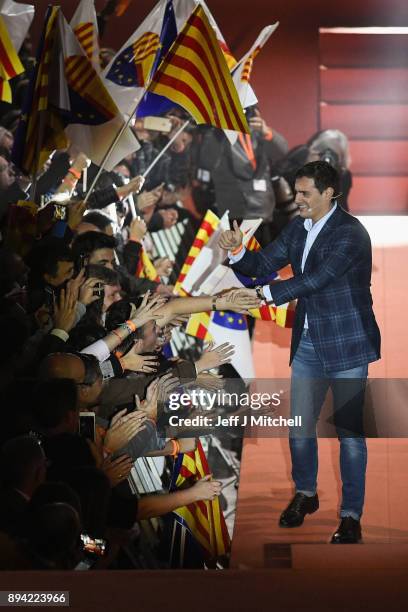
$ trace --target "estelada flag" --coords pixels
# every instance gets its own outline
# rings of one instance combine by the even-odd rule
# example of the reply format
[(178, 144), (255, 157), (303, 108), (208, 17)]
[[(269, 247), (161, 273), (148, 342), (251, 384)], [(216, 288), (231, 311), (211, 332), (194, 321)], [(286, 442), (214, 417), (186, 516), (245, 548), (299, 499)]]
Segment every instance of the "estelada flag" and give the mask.
[[(220, 507), (219, 498), (208, 501), (202, 500), (177, 509), (173, 511), (176, 521), (185, 527), (202, 548), (206, 560), (213, 561), (229, 553), (231, 544), (224, 516)], [(198, 440), (196, 450), (178, 455), (175, 461), (171, 484), (171, 490), (179, 489), (196, 482), (211, 473), (206, 456), (200, 441)]]

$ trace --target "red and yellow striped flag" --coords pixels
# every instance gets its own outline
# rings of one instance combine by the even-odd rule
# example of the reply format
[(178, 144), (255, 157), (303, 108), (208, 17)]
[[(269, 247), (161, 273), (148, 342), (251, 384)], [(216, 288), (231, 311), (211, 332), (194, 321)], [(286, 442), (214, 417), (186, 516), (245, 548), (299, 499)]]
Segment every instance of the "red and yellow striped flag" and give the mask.
[(210, 237), (219, 225), (220, 221), (217, 215), (210, 210), (208, 210), (202, 222), (190, 249), (174, 287), (174, 292), (182, 296), (186, 296), (187, 294), (182, 288), (181, 286), (186, 276), (195, 260), (202, 248), (208, 241)]
[(98, 26), (97, 17), (95, 7), (94, 0), (80, 0), (76, 10), (71, 20), (70, 25), (87, 57), (97, 72), (100, 71), (99, 55)]
[(94, 25), (90, 22), (84, 22), (86, 23), (81, 23), (74, 27), (72, 27), (78, 39), (88, 58), (88, 59), (92, 61), (94, 49)]
[(261, 49), (261, 46), (258, 46), (249, 56), (245, 61), (242, 69), (241, 76), (241, 81), (245, 82), (249, 82), (251, 73), (252, 71), (254, 60), (258, 54)]
[[(295, 302), (291, 302), (278, 306), (273, 306), (266, 304), (263, 305), (259, 308), (249, 310), (250, 313), (254, 318), (267, 321), (273, 321), (280, 327), (292, 328), (294, 322)], [(261, 248), (259, 243), (253, 235), (246, 245), (246, 249), (257, 251)]]
[(249, 133), (249, 128), (234, 84), (226, 61), (215, 34), (200, 3), (192, 13), (156, 72), (147, 91), (164, 96), (185, 108), (194, 118), (198, 124), (208, 124), (220, 128)]
[(192, 336), (202, 340), (208, 342), (212, 340), (212, 336), (208, 330), (209, 325), (211, 320), (211, 312), (203, 312), (201, 313), (196, 313), (191, 315), (186, 326), (185, 333)]
[[(219, 498), (209, 501), (199, 501), (174, 510), (177, 520), (188, 529), (191, 534), (202, 547), (207, 560), (214, 560), (228, 553), (230, 549), (230, 540), (223, 513), (220, 507)], [(176, 460), (172, 480), (172, 488), (181, 489), (187, 482), (191, 484), (211, 473), (208, 464), (207, 459), (200, 441), (198, 441), (196, 450), (179, 455)]]
[(160, 278), (155, 267), (150, 258), (143, 247), (142, 248), (139, 255), (139, 259), (135, 275), (138, 278), (146, 278), (152, 281), (160, 282)]
[[(16, 165), (30, 174), (35, 175), (45, 162), (53, 150), (68, 147), (68, 141), (63, 130), (62, 120), (56, 111), (49, 106), (51, 62), (56, 52), (57, 23), (60, 7), (49, 7), (38, 49), (36, 60), (35, 69), (31, 78), (29, 93), (25, 101), (22, 115), (16, 136), (15, 147), (13, 153), (13, 160)], [(47, 111), (41, 123), (40, 117), (41, 111)]]
[(10, 85), (8, 81), (25, 70), (16, 51), (2, 16), (0, 14), (0, 100), (6, 102), (11, 103), (12, 97)]

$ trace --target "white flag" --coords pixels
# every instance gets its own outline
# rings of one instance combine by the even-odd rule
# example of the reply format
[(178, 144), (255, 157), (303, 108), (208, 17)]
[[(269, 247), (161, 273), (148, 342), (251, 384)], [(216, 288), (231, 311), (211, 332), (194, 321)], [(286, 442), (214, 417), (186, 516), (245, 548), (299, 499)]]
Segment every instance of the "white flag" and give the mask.
[[(257, 98), (249, 82), (253, 66), (254, 59), (278, 26), (280, 22), (276, 22), (275, 24), (267, 26), (263, 29), (247, 53), (241, 59), (233, 70), (232, 78), (238, 93), (241, 104), (244, 109), (258, 103)], [(229, 130), (223, 130), (231, 144), (234, 144), (237, 139), (238, 135), (235, 131)]]
[(94, 4), (94, 0), (80, 0), (77, 8), (71, 20), (70, 24), (88, 58), (97, 72), (100, 72), (99, 52), (98, 31), (97, 17)]
[[(96, 164), (100, 165), (110, 145), (125, 123), (124, 119), (86, 55), (72, 29), (59, 10), (58, 21), (58, 31), (60, 39), (60, 53), (58, 61), (60, 75), (59, 82), (59, 90), (51, 92), (56, 106), (71, 113), (70, 123), (64, 130), (71, 141)], [(108, 159), (105, 168), (109, 171), (126, 156), (137, 150), (140, 146), (131, 129), (126, 128), (113, 152)], [(84, 112), (79, 108), (72, 108), (68, 84), (73, 89), (76, 96), (83, 97), (85, 102)], [(98, 111), (98, 106), (104, 113), (106, 109), (112, 118), (106, 122), (92, 120), (92, 104), (95, 105), (95, 115)], [(75, 118), (82, 119), (76, 123)], [(77, 68), (80, 64), (81, 70)]]
[(26, 36), (34, 17), (34, 6), (29, 4), (18, 3), (11, 0), (0, 0), (0, 14), (4, 21), (16, 52), (18, 53)]

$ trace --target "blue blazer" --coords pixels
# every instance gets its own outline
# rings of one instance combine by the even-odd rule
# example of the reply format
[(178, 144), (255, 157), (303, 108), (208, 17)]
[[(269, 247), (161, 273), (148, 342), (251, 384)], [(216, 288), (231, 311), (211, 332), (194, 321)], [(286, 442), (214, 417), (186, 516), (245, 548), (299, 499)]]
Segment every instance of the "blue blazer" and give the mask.
[(380, 359), (380, 333), (372, 308), (371, 281), (372, 258), (370, 237), (363, 225), (338, 205), (336, 210), (329, 218), (318, 235), (308, 255), (303, 274), (301, 270), (302, 257), (307, 234), (304, 225), (304, 219), (297, 217), (283, 229), (277, 239), (258, 252), (246, 252), (242, 259), (231, 267), (248, 276), (266, 276), (290, 263), (294, 274), (293, 278), (271, 284), (270, 289), (275, 304), (279, 305), (298, 299), (292, 336), (290, 363), (293, 359), (300, 341), (306, 313), (308, 320), (309, 332), (316, 351), (326, 372), (347, 370)]

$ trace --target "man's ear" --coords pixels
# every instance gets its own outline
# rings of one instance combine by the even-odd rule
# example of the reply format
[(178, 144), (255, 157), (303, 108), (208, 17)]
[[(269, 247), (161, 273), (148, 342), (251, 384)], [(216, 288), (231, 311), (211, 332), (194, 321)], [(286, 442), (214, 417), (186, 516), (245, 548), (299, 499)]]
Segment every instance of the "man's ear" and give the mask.
[(332, 200), (334, 196), (335, 195), (334, 190), (332, 187), (328, 187), (325, 191), (325, 192), (327, 195), (328, 200)]

